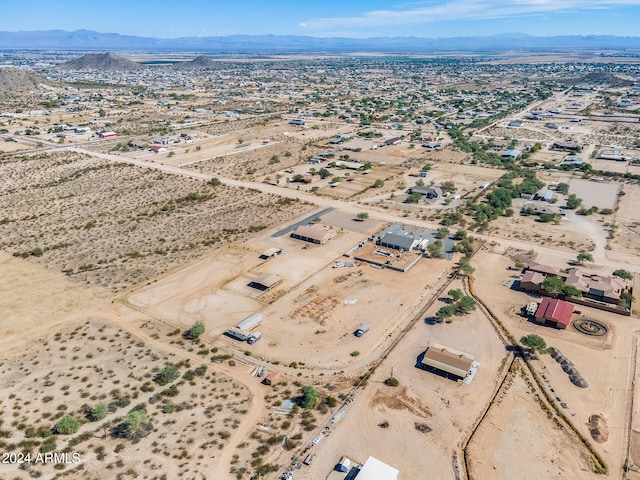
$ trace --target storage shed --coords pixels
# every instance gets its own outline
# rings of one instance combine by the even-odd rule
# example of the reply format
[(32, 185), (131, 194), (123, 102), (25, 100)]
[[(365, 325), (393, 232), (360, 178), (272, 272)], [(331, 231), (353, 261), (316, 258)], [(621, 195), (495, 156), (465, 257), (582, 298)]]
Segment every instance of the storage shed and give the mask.
[(433, 343), (427, 349), (421, 362), (424, 367), (432, 368), (452, 375), (456, 377), (463, 378), (467, 375), (475, 359), (474, 355), (441, 345), (437, 343)]
[(264, 383), (267, 385), (274, 385), (281, 381), (281, 373), (279, 370), (275, 370), (271, 372), (265, 378)]
[(261, 274), (247, 285), (251, 287), (259, 290), (266, 291), (270, 290), (280, 283), (282, 280), (278, 275), (269, 273)]

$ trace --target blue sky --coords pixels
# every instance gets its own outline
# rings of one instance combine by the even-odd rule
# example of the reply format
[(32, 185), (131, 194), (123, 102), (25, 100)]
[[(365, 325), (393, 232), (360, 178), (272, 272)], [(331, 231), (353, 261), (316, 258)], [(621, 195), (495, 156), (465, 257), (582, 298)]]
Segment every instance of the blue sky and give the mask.
[(238, 34), (261, 34), (362, 37), (387, 36), (447, 37), (518, 32), (543, 36), (564, 34), (640, 36), (640, 0), (428, 0), (420, 1), (368, 0), (364, 1), (342, 0), (238, 0), (234, 2), (217, 0), (183, 0), (179, 2), (156, 0), (111, 0), (107, 2), (93, 2), (85, 0), (0, 0), (0, 31), (39, 30), (59, 29), (66, 30), (86, 29), (95, 31), (167, 38), (183, 36), (208, 36)]

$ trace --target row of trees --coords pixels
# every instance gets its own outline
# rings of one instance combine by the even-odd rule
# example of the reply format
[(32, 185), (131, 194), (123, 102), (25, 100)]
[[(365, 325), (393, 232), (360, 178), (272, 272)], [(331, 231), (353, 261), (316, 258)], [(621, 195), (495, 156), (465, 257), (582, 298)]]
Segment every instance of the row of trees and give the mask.
[(458, 314), (465, 314), (477, 309), (477, 302), (472, 297), (464, 295), (461, 289), (452, 289), (448, 291), (448, 296), (451, 297), (451, 304), (441, 307), (436, 313), (436, 317), (441, 321), (447, 321), (455, 315)]

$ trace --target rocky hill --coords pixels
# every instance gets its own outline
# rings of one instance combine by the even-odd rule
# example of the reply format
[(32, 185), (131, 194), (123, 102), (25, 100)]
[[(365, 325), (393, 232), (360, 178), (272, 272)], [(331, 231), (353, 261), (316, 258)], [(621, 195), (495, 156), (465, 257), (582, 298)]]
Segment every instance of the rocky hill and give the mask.
[(37, 92), (40, 88), (41, 85), (47, 83), (45, 79), (37, 75), (29, 73), (17, 68), (0, 68), (0, 94), (7, 95), (12, 95), (16, 94)]
[(202, 69), (208, 69), (216, 67), (218, 63), (214, 60), (209, 57), (204, 55), (201, 55), (188, 62), (182, 62), (176, 65), (176, 68), (181, 69), (197, 70)]
[(101, 53), (87, 54), (79, 58), (68, 61), (61, 65), (61, 68), (76, 70), (90, 70), (113, 71), (124, 71), (139, 70), (144, 67), (138, 63), (129, 60), (109, 52), (105, 53)]

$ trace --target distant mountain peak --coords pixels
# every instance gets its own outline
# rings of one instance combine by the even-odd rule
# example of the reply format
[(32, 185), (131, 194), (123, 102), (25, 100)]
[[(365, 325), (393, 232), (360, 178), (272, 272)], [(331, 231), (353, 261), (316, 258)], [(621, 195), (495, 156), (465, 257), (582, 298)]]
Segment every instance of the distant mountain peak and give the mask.
[[(564, 35), (543, 37), (514, 32), (483, 36), (451, 37), (447, 38), (397, 37), (358, 38), (298, 36), (288, 35), (235, 35), (225, 36), (166, 38), (154, 38), (81, 30), (70, 32), (59, 30), (24, 32), (0, 32), (0, 49), (56, 49), (102, 51), (124, 51), (129, 50), (234, 53), (298, 53), (329, 52), (341, 53), (364, 52), (420, 53), (445, 52), (483, 52), (492, 51), (553, 49), (616, 50), (637, 49), (640, 42), (639, 37), (622, 37), (611, 35)], [(116, 69), (138, 69), (133, 64)], [(200, 68), (211, 66), (204, 63)]]
[(64, 63), (61, 68), (81, 70), (123, 71), (139, 70), (143, 68), (139, 63), (133, 62), (117, 55), (112, 52), (96, 53), (87, 54)]

